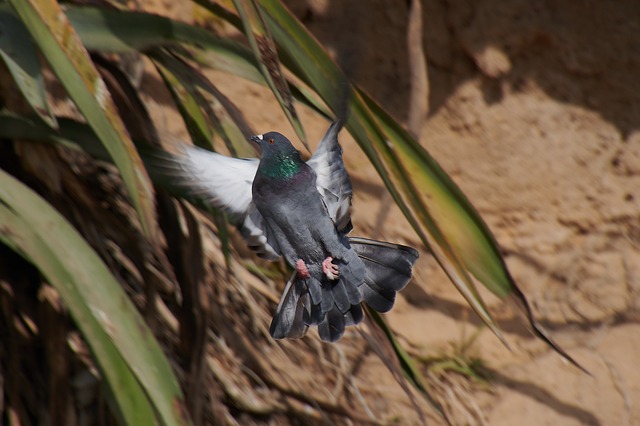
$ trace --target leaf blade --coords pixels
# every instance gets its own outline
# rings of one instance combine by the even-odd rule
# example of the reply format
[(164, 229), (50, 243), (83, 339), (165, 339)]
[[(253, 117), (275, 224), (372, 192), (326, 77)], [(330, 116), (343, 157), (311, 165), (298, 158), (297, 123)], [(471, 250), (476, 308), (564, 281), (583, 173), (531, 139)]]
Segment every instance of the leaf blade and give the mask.
[(282, 72), (275, 43), (266, 24), (259, 6), (254, 0), (232, 0), (239, 14), (243, 24), (245, 35), (254, 54), (258, 61), (259, 68), (267, 84), (271, 89), (282, 108), (287, 118), (305, 147), (310, 151), (302, 124), (295, 109), (292, 96), (285, 78)]
[(40, 65), (35, 47), (28, 32), (7, 4), (0, 4), (0, 55), (20, 91), (33, 111), (45, 122), (53, 128), (57, 128), (57, 123), (47, 99), (46, 91)]
[(117, 53), (139, 51), (143, 52), (153, 47), (171, 46), (177, 43), (201, 47), (205, 52), (198, 51), (196, 57), (199, 61), (207, 63), (211, 68), (234, 74), (251, 81), (263, 83), (264, 79), (258, 69), (258, 64), (250, 51), (244, 46), (234, 41), (217, 37), (203, 29), (167, 18), (146, 13), (109, 10), (83, 6), (69, 6), (66, 10), (66, 14), (81, 40), (88, 49), (97, 51)]
[[(203, 75), (195, 69), (176, 53), (155, 49), (149, 54), (156, 64), (161, 64), (164, 70), (163, 75), (176, 104), (192, 136), (197, 136), (193, 140), (197, 145), (205, 148), (215, 150), (213, 143), (213, 129), (221, 136), (230, 152), (235, 156), (246, 157), (256, 157), (256, 151), (253, 145), (249, 141), (249, 137), (254, 134), (244, 117), (226, 97)], [(169, 72), (173, 77), (173, 82), (167, 80)], [(190, 124), (196, 128), (191, 129)]]
[(137, 211), (143, 231), (153, 242), (157, 237), (151, 184), (135, 148), (124, 128), (103, 82), (92, 63), (86, 51), (59, 5), (54, 0), (10, 0), (12, 5), (69, 95), (73, 100), (109, 153), (120, 172), (133, 204)]
[[(32, 260), (57, 290), (95, 353), (115, 393), (121, 382), (131, 387), (120, 391), (125, 395), (114, 395), (128, 418), (136, 420), (132, 424), (154, 424), (155, 411), (165, 425), (184, 425), (188, 423), (183, 405), (183, 397), (172, 370), (160, 347), (135, 307), (100, 258), (71, 225), (45, 201), (27, 187), (0, 169), (0, 203), (3, 207), (0, 237)], [(148, 398), (151, 404), (147, 409), (144, 401)]]
[[(111, 395), (114, 400), (113, 409), (122, 422), (129, 424), (153, 424), (153, 408), (147, 399), (144, 391), (113, 345), (109, 344), (110, 339), (88, 307), (83, 307), (70, 309), (71, 314), (87, 340), (101, 373), (105, 379)], [(66, 302), (80, 298), (71, 286), (65, 286), (61, 283), (72, 279), (71, 274), (50, 259), (56, 259), (55, 254), (30, 228), (24, 220), (4, 204), (0, 203), (0, 240), (8, 246), (36, 265), (58, 291)], [(46, 262), (52, 266), (43, 266)], [(79, 305), (72, 302), (71, 305)]]

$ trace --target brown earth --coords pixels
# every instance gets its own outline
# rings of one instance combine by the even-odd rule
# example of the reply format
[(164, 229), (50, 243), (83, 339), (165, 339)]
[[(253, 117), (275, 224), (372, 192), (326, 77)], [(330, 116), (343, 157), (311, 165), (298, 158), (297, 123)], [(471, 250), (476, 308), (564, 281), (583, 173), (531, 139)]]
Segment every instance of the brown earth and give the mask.
[[(441, 392), (455, 424), (520, 425), (640, 425), (640, 372), (636, 363), (640, 348), (639, 300), (640, 276), (640, 99), (640, 3), (633, 0), (614, 2), (554, 2), (441, 0), (424, 2), (424, 39), (429, 67), (430, 111), (419, 136), (422, 144), (452, 177), (478, 209), (504, 251), (508, 267), (530, 301), (537, 316), (557, 341), (593, 374), (592, 378), (566, 363), (527, 332), (512, 309), (489, 297), (490, 304), (512, 347), (511, 353), (485, 328), (470, 347), (468, 356), (480, 358), (491, 375), (489, 387), (450, 374), (434, 376), (448, 391)], [(354, 233), (420, 246), (422, 253), (414, 279), (387, 318), (402, 340), (414, 353), (426, 356), (452, 352), (479, 328), (479, 321), (424, 249), (396, 208), (384, 212), (388, 201), (382, 183), (346, 131), (341, 135), (347, 164), (354, 182)], [(340, 58), (354, 79), (401, 122), (407, 121), (410, 89), (405, 37), (407, 10), (404, 2), (385, 0), (356, 1), (288, 0), (288, 5), (330, 51)], [(412, 425), (419, 420), (407, 397), (375, 356), (368, 355), (356, 376), (367, 402), (386, 421)], [(240, 107), (256, 130), (263, 132), (276, 129), (293, 136), (293, 132), (266, 89), (213, 72), (211, 79)], [(301, 115), (311, 142), (319, 139), (328, 124), (303, 108)], [(158, 113), (163, 131), (180, 135), (171, 111), (164, 108)], [(340, 345), (347, 345), (360, 336), (351, 330)], [(430, 413), (430, 423), (440, 422)]]

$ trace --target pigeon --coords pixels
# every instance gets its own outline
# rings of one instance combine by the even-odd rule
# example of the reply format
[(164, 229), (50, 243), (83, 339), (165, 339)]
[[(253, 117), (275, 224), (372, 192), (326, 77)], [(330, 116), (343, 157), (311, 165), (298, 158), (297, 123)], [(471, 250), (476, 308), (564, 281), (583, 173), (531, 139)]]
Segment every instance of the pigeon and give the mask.
[(359, 237), (347, 237), (352, 229), (351, 214), (352, 186), (342, 158), (342, 150), (338, 142), (338, 134), (342, 127), (342, 120), (337, 120), (330, 127), (309, 160), (305, 162), (300, 153), (284, 135), (274, 131), (250, 137), (261, 149), (260, 159), (233, 158), (185, 144), (177, 146), (175, 154), (158, 150), (142, 152), (142, 156), (153, 180), (172, 193), (179, 194), (198, 205), (212, 206), (225, 212), (238, 227), (248, 246), (260, 257), (270, 261), (277, 261), (282, 258), (292, 267), (293, 272), (284, 289), (269, 330), (274, 339), (299, 338), (305, 335), (310, 327), (317, 326), (320, 339), (333, 343), (342, 337), (346, 327), (360, 323), (363, 318), (362, 301), (378, 312), (387, 312), (393, 307), (397, 292), (403, 289), (411, 279), (413, 267), (418, 258), (418, 252), (411, 247)]

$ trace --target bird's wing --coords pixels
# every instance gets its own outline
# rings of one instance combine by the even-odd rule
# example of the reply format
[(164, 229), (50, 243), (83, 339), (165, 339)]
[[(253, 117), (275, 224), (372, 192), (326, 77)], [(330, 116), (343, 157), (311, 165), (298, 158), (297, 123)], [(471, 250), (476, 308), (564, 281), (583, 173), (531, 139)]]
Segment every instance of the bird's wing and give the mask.
[(226, 212), (239, 227), (248, 244), (258, 255), (269, 260), (277, 260), (281, 255), (274, 239), (269, 237), (269, 233), (260, 214), (255, 208), (252, 201), (252, 185), (259, 163), (259, 159), (242, 159), (229, 157), (186, 144), (177, 144), (172, 153), (153, 147), (147, 147), (140, 152), (152, 180), (171, 193), (208, 210), (212, 207)]
[(151, 147), (142, 151), (142, 157), (152, 179), (170, 192), (204, 207), (213, 207), (223, 210), (235, 220), (240, 220), (247, 215), (252, 201), (252, 184), (259, 163), (259, 159), (239, 159), (226, 156), (186, 144), (178, 144), (169, 152)]
[(282, 253), (275, 239), (269, 229), (265, 224), (262, 216), (252, 202), (249, 207), (249, 213), (245, 218), (240, 229), (241, 233), (245, 239), (249, 248), (255, 252), (260, 257), (266, 260), (275, 261), (279, 259)]
[(352, 189), (349, 177), (342, 159), (342, 150), (338, 142), (337, 136), (343, 124), (340, 119), (332, 124), (321, 141), (316, 151), (307, 163), (314, 171), (317, 177), (316, 186), (322, 197), (329, 213), (338, 230), (348, 232), (351, 227), (351, 219), (350, 214), (352, 193)]

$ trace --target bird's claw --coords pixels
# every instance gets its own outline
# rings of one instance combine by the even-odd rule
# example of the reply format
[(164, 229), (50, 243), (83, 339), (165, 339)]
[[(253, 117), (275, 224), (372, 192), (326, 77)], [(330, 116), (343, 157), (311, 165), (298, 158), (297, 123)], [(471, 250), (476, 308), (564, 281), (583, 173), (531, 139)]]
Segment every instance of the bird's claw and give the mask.
[(298, 276), (305, 279), (310, 277), (310, 274), (306, 265), (302, 259), (299, 259), (296, 263), (296, 269)]
[(329, 256), (322, 263), (322, 269), (324, 274), (331, 280), (336, 280), (339, 276), (339, 270), (338, 266), (332, 263), (333, 258)]

